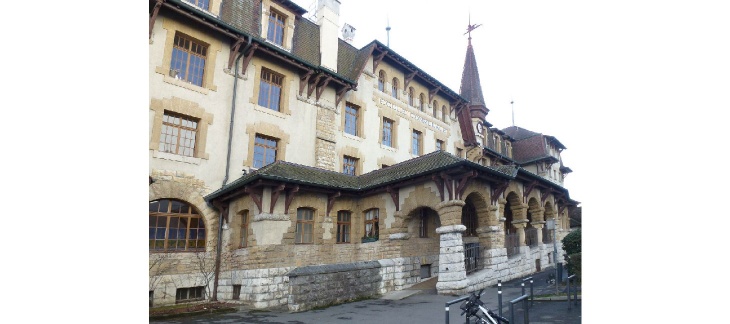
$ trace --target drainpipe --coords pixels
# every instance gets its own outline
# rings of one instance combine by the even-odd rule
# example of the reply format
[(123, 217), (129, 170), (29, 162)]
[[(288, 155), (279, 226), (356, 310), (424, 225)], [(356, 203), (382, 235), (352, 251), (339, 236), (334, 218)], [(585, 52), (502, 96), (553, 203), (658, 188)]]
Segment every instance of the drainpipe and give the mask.
[[(248, 39), (247, 44), (235, 60), (234, 82), (229, 131), (229, 137), (227, 151), (227, 158), (225, 175), (222, 185), (224, 187), (228, 179), (232, 141), (232, 134), (234, 122), (238, 75), (238, 65), (240, 59), (249, 48), (252, 42), (251, 36), (247, 36)], [(222, 242), (222, 236), (224, 212), (229, 210), (221, 205), (217, 206), (220, 215), (219, 220), (215, 265), (214, 282), (212, 301), (217, 301), (217, 291), (219, 279)]]

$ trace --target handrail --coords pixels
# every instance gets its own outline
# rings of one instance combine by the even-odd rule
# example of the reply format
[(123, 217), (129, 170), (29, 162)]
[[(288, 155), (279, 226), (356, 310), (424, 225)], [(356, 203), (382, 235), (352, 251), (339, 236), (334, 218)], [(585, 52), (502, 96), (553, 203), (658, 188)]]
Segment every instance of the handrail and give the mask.
[(509, 322), (511, 323), (515, 323), (514, 320), (514, 304), (515, 304), (521, 301), (523, 302), (524, 310), (524, 322), (525, 324), (529, 324), (529, 308), (527, 304), (527, 302), (528, 296), (523, 294), (523, 295), (511, 301), (510, 302), (510, 317)]
[(469, 295), (462, 297), (445, 303), (445, 323), (448, 324), (449, 324), (449, 306), (456, 303), (466, 300), (471, 296)]
[(533, 277), (529, 277), (524, 279), (523, 279), (521, 283), (522, 293), (522, 295), (525, 295), (525, 283), (528, 279), (530, 282), (530, 296), (531, 304), (534, 305), (534, 300), (533, 285), (533, 281), (534, 283)]
[[(568, 303), (568, 307), (570, 310), (571, 306), (571, 295), (570, 297), (571, 289), (571, 281), (575, 278), (575, 274), (571, 275), (567, 278), (567, 289), (566, 294)], [(577, 299), (577, 287), (574, 287), (574, 303), (577, 307), (578, 304)]]

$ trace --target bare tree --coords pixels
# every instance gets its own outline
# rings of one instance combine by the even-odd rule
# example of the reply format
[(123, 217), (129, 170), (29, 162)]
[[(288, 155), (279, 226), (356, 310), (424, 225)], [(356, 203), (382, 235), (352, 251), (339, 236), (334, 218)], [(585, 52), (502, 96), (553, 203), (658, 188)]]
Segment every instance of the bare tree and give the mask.
[[(154, 291), (158, 287), (162, 280), (165, 275), (170, 273), (178, 264), (179, 260), (175, 259), (171, 253), (163, 252), (165, 253), (150, 253), (149, 262), (149, 290)], [(153, 303), (150, 299), (150, 305)]]

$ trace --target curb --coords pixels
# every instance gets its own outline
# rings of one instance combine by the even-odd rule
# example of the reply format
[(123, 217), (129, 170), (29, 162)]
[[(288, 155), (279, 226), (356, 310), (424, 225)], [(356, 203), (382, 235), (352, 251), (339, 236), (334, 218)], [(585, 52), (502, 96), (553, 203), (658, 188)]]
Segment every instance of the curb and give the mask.
[(189, 317), (208, 314), (216, 314), (233, 312), (237, 312), (239, 310), (236, 308), (230, 307), (228, 308), (223, 308), (215, 310), (205, 310), (190, 312), (174, 314), (156, 315), (149, 316), (149, 321), (185, 317)]
[[(564, 302), (568, 300), (566, 296), (555, 296), (551, 297), (537, 297), (533, 299), (536, 301), (562, 301)], [(581, 295), (577, 295), (577, 300), (582, 300), (582, 299)], [(573, 298), (571, 295), (571, 300), (573, 300)]]

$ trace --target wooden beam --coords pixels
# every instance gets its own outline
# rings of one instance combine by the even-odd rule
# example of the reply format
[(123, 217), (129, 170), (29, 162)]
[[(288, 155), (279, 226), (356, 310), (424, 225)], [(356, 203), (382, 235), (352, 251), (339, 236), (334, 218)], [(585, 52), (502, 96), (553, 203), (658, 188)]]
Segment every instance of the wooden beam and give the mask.
[(336, 92), (336, 101), (335, 106), (336, 108), (344, 97), (348, 90), (350, 90), (350, 87), (347, 86), (342, 88)]
[(255, 51), (258, 49), (259, 45), (258, 43), (254, 43), (249, 51), (249, 52), (245, 57), (242, 65), (242, 69), (244, 76), (247, 69), (247, 67), (250, 62)]
[(443, 172), (441, 172), (440, 175), (441, 177), (444, 181), (449, 194), (449, 200), (453, 200), (454, 198), (453, 188), (453, 184), (449, 175)]
[(240, 47), (245, 41), (243, 37), (240, 37), (236, 39), (234, 43), (231, 47), (229, 54), (228, 67), (229, 71), (233, 65), (237, 55), (240, 49)]
[(280, 184), (280, 185), (273, 189), (270, 202), (270, 209), (269, 213), (273, 213), (273, 210), (281, 192), (285, 189), (285, 184)]
[(537, 180), (535, 180), (528, 184), (528, 185), (523, 194), (523, 202), (526, 202), (526, 200), (528, 196), (538, 183)]
[(444, 191), (443, 187), (444, 183), (443, 179), (436, 175), (432, 175), (431, 179), (434, 181), (438, 189), (442, 203), (444, 200)]
[(327, 205), (326, 216), (330, 217), (329, 216), (335, 200), (337, 197), (341, 196), (341, 192), (339, 191), (336, 192), (336, 193), (328, 195), (328, 201)]
[(396, 207), (396, 211), (398, 211), (400, 210), (399, 201), (399, 189), (397, 188), (393, 188), (392, 186), (388, 186), (386, 189), (387, 191), (390, 195)]
[(433, 100), (433, 97), (436, 95), (439, 90), (441, 90), (441, 86), (439, 86), (431, 90), (429, 90), (429, 102), (430, 104)]
[(378, 66), (383, 59), (384, 57), (387, 53), (387, 51), (383, 51), (382, 53), (375, 57), (373, 57), (373, 72), (375, 75)]
[(502, 195), (509, 185), (509, 181), (505, 181), (500, 184), (499, 184), (492, 186), (491, 193), (491, 201), (492, 205), (496, 204), (497, 201), (501, 195)]
[(263, 212), (262, 207), (262, 203), (261, 194), (254, 192), (253, 189), (252, 189), (247, 186), (245, 187), (244, 188), (244, 192), (250, 195), (252, 199), (258, 208), (259, 212)]
[(545, 207), (544, 206), (545, 201), (552, 191), (552, 188), (549, 187), (545, 190), (541, 190), (540, 194), (541, 196), (541, 207)]
[(478, 173), (474, 170), (472, 170), (472, 171), (466, 174), (462, 175), (456, 190), (457, 195), (456, 199), (462, 199), (463, 194), (468, 183), (470, 179), (477, 177)]
[(410, 73), (406, 75), (405, 74), (404, 83), (404, 90), (408, 91), (407, 90), (407, 89), (410, 83), (413, 79), (417, 73), (417, 71), (414, 71)]
[(331, 76), (327, 76), (323, 82), (323, 83), (317, 86), (316, 96), (316, 100), (318, 101), (321, 95), (328, 84), (333, 78)]
[(160, 9), (165, 0), (157, 0), (153, 9), (149, 22), (149, 34), (148, 38), (151, 38), (153, 27)]
[(305, 75), (300, 77), (299, 88), (299, 95), (302, 96), (305, 87), (308, 83), (311, 76), (313, 75), (314, 71), (315, 70), (309, 69), (308, 69)]
[(299, 186), (296, 184), (293, 188), (288, 191), (287, 190), (287, 194), (285, 202), (285, 214), (289, 214), (289, 208), (292, 202), (294, 197), (299, 190)]
[(321, 72), (315, 76), (314, 81), (309, 83), (308, 85), (307, 98), (311, 97), (312, 92), (313, 92), (323, 75)]

